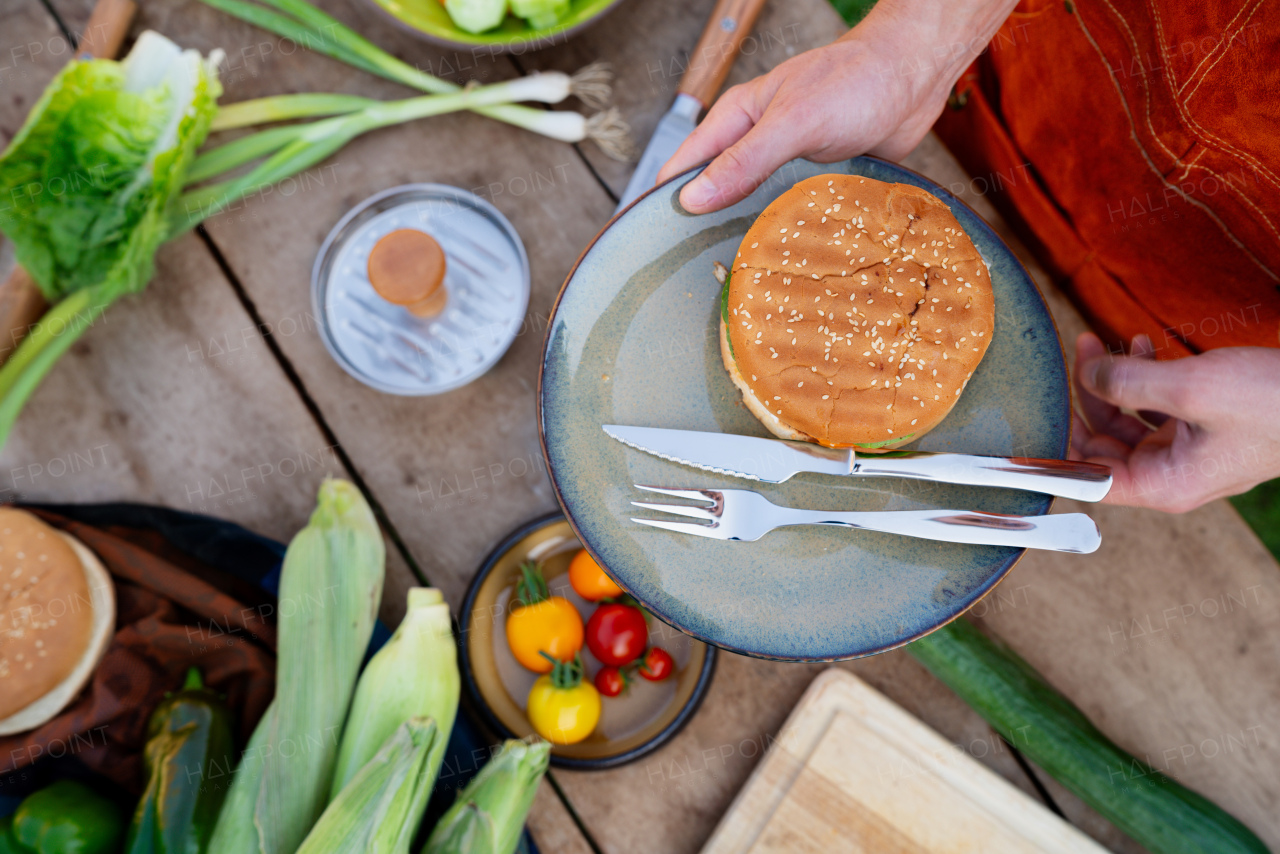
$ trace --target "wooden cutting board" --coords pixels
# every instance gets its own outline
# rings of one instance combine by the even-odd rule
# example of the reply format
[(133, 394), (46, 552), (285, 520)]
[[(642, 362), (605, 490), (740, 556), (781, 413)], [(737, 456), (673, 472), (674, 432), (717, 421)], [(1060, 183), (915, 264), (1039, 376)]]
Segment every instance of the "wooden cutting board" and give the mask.
[(997, 852), (1060, 852), (1064, 854), (1100, 854), (1106, 850), (852, 674), (832, 667), (814, 680), (704, 848), (701, 854), (993, 854)]

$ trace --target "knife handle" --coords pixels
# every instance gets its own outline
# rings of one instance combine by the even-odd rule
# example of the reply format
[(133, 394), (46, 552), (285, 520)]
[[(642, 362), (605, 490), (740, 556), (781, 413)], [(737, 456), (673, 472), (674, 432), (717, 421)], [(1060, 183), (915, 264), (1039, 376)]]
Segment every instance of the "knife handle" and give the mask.
[(750, 32), (766, 0), (717, 0), (714, 10), (690, 58), (688, 67), (678, 87), (678, 92), (695, 98), (706, 108), (714, 101), (736, 58), (743, 41)]
[(114, 58), (119, 52), (137, 10), (135, 0), (97, 0), (85, 29), (83, 38), (79, 47), (79, 54), (99, 58)]
[(922, 511), (841, 512), (796, 511), (807, 515), (788, 524), (823, 524), (871, 530), (938, 541), (980, 545), (1006, 546), (1083, 554), (1095, 552), (1101, 544), (1100, 532), (1094, 520), (1082, 513), (1074, 513), (1036, 516), (1017, 516), (962, 510), (930, 510)]
[(897, 477), (974, 486), (999, 487), (1039, 492), (1081, 501), (1096, 502), (1106, 496), (1112, 484), (1110, 467), (1085, 462), (1015, 457), (1001, 457), (929, 452), (908, 452), (900, 454), (878, 456), (869, 454), (857, 455), (851, 474), (871, 476)]

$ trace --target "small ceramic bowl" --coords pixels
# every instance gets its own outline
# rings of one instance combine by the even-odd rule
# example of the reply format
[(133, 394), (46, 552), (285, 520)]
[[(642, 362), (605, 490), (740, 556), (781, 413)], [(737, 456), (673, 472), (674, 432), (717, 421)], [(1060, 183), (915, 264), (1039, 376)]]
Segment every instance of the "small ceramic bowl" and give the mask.
[(440, 0), (368, 0), (397, 23), (420, 38), (440, 46), (470, 53), (479, 52), (494, 54), (521, 54), (561, 44), (573, 35), (599, 20), (607, 12), (619, 4), (622, 0), (572, 0), (568, 13), (554, 26), (536, 29), (511, 14), (497, 28), (478, 34), (465, 31), (454, 24)]
[[(505, 625), (521, 564), (526, 560), (538, 561), (552, 594), (565, 597), (576, 606), (586, 622), (596, 604), (583, 600), (570, 586), (567, 573), (569, 562), (581, 546), (563, 515), (555, 513), (523, 525), (500, 543), (482, 564), (470, 586), (460, 612), (462, 676), (470, 699), (489, 727), (503, 738), (520, 738), (534, 733), (525, 715), (525, 698), (538, 676), (517, 663), (506, 642)], [(574, 769), (605, 769), (627, 763), (649, 753), (674, 736), (696, 712), (713, 675), (717, 650), (690, 637), (659, 620), (651, 619), (649, 641), (671, 653), (677, 666), (674, 674), (661, 682), (650, 682), (637, 677), (620, 697), (602, 697), (603, 713), (595, 732), (584, 741), (571, 745), (553, 745), (551, 765)], [(588, 680), (602, 667), (584, 646), (582, 654)]]

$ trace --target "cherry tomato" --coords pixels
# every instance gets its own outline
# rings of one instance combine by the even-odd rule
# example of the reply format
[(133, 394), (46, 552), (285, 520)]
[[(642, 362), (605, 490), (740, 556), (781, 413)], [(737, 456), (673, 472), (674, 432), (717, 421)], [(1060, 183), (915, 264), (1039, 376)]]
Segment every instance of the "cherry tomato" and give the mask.
[(597, 601), (622, 595), (624, 591), (611, 579), (585, 549), (577, 552), (571, 561), (568, 571), (570, 582), (576, 592), (588, 601)]
[(594, 656), (606, 665), (621, 666), (632, 662), (642, 654), (647, 644), (647, 624), (641, 611), (634, 606), (618, 603), (608, 603), (598, 607), (588, 621), (586, 631), (586, 644)]
[(552, 663), (540, 653), (548, 652), (553, 660), (572, 661), (583, 645), (584, 630), (582, 618), (572, 603), (562, 597), (549, 595), (546, 583), (536, 565), (527, 561), (521, 568), (523, 577), (518, 585), (515, 599), (518, 604), (508, 618), (506, 626), (507, 640), (513, 654), (519, 663), (528, 669), (538, 673), (549, 673), (552, 669)]
[(650, 681), (661, 681), (670, 676), (674, 669), (674, 662), (672, 656), (666, 651), (659, 647), (650, 647), (645, 654), (638, 671), (642, 677)]
[(602, 695), (610, 697), (618, 696), (628, 687), (629, 681), (625, 672), (618, 667), (610, 666), (605, 666), (598, 671), (594, 679), (595, 686)]
[(531, 689), (527, 702), (527, 712), (530, 722), (539, 735), (556, 744), (572, 744), (583, 740), (594, 731), (601, 715), (601, 700), (596, 688), (591, 683), (583, 681), (583, 669), (580, 657), (575, 656), (572, 662), (555, 661), (546, 655), (551, 672), (538, 678)]

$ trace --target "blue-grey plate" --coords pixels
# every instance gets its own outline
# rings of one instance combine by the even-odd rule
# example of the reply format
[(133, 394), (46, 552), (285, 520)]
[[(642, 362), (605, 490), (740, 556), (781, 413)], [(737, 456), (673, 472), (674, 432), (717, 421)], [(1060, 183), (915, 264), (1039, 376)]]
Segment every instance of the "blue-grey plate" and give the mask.
[(692, 488), (743, 487), (757, 490), (778, 504), (837, 510), (888, 510), (945, 507), (1015, 514), (1046, 514), (1052, 499), (1044, 494), (899, 480), (801, 475), (778, 486), (728, 478), (662, 460), (623, 445), (604, 434), (600, 425), (611, 423), (768, 436), (762, 425), (745, 409), (721, 362), (718, 341), (719, 285), (712, 274), (713, 262), (731, 263), (743, 234), (767, 205), (794, 183), (815, 175), (838, 172), (919, 186), (946, 202), (988, 263), (995, 295), (996, 326), (991, 345), (960, 400), (943, 422), (909, 448), (1063, 459), (1069, 445), (1070, 403), (1067, 368), (1057, 330), (1039, 291), (1013, 253), (973, 211), (934, 182), (894, 164), (863, 156), (844, 163), (819, 165), (801, 159), (785, 165), (747, 199), (721, 212), (694, 217), (679, 206), (678, 193), (696, 169), (655, 188), (610, 222), (583, 253), (561, 291), (549, 324), (540, 379), (539, 418), (543, 448), (557, 496), (579, 539), (620, 584), (662, 619), (704, 641), (744, 654), (784, 660), (825, 660), (859, 657), (892, 649), (939, 628), (988, 594), (1021, 557), (1022, 549), (941, 543), (872, 532), (815, 526), (781, 529), (751, 543), (700, 538), (634, 524), (629, 517), (644, 514), (629, 502), (645, 498), (632, 487), (636, 483)]

